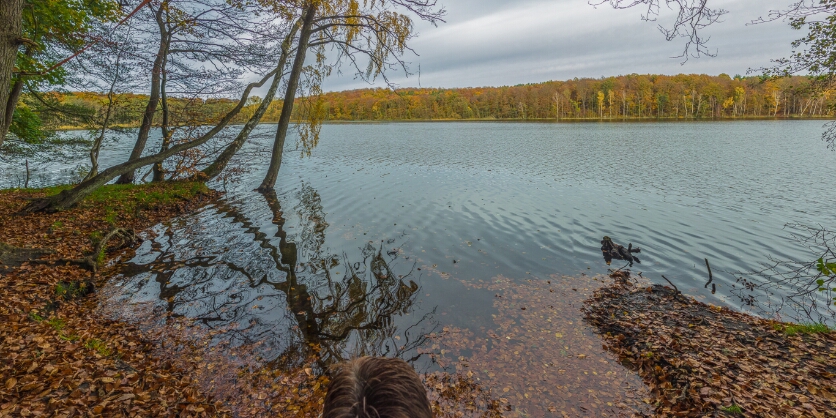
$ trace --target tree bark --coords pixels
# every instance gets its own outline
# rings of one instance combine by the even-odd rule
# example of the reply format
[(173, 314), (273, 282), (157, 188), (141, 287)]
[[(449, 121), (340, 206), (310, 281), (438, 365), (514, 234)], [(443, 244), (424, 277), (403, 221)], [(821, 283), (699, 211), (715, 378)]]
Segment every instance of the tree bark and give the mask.
[[(9, 113), (10, 95), (10, 87), (21, 37), (23, 0), (3, 0), (0, 6), (0, 126), (10, 126), (11, 118), (6, 115), (13, 114), (14, 107)], [(8, 130), (3, 130), (0, 134), (0, 146), (2, 146)]]
[(251, 132), (259, 123), (269, 107), (273, 100), (282, 78), (282, 71), (285, 66), (291, 50), (293, 40), (298, 29), (302, 22), (299, 19), (283, 42), (282, 47), (282, 53), (278, 64), (276, 68), (276, 74), (270, 87), (263, 100), (256, 111), (247, 122), (239, 134), (209, 166), (202, 171), (209, 180), (220, 175), (234, 155), (242, 148)]
[(53, 213), (70, 208), (94, 191), (120, 175), (163, 160), (186, 150), (202, 145), (211, 139), (227, 125), (242, 109), (253, 88), (260, 87), (277, 72), (273, 71), (264, 76), (259, 82), (248, 84), (238, 104), (223, 117), (216, 126), (199, 138), (189, 142), (179, 144), (163, 152), (127, 161), (121, 164), (108, 168), (97, 175), (80, 183), (72, 189), (65, 190), (56, 195), (45, 198), (33, 200), (18, 213), (23, 214), (41, 212)]
[(279, 121), (270, 164), (268, 171), (263, 181), (257, 190), (263, 192), (274, 190), (275, 183), (280, 169), (284, 145), (289, 125), (297, 88), (304, 64), (308, 44), (312, 31), (312, 27), (317, 9), (317, 4), (312, 2), (306, 8), (293, 66), (289, 78), (282, 110)]
[(13, 84), (6, 102), (5, 114), (2, 120), (2, 125), (0, 125), (0, 144), (1, 146), (3, 141), (10, 129), (13, 119), (14, 112), (22, 92), (24, 84), (22, 77), (18, 77)]
[[(167, 37), (164, 26), (159, 24), (162, 20), (162, 14), (165, 7), (161, 5), (155, 15), (157, 21), (160, 28), (160, 45), (152, 68), (150, 96), (143, 117), (138, 133), (137, 140), (128, 161), (137, 159), (142, 155), (148, 138), (160, 97), (160, 82), (163, 64), (168, 47), (167, 42)], [(134, 182), (135, 174), (132, 170), (121, 175), (116, 184), (130, 184)]]
[[(6, 106), (5, 115), (3, 119), (2, 125), (0, 125), (0, 145), (2, 145), (3, 139), (8, 133), (13, 120), (14, 112), (23, 90), (24, 86), (24, 81), (22, 76), (18, 76), (15, 81), (10, 91)], [(31, 46), (27, 46), (25, 53), (26, 57), (31, 57), (34, 52), (34, 48)]]
[[(161, 93), (162, 119), (161, 129), (162, 131), (162, 139), (160, 153), (168, 149), (173, 132), (169, 129), (170, 117), (170, 112), (167, 99), (166, 87), (167, 81), (166, 69), (167, 59), (163, 61), (161, 83), (160, 89)], [(162, 164), (164, 162), (160, 162), (153, 165), (153, 175), (152, 182), (164, 181), (165, 173)], [(171, 37), (170, 34), (166, 44), (170, 44)], [(168, 55), (168, 51), (166, 51), (166, 59)]]

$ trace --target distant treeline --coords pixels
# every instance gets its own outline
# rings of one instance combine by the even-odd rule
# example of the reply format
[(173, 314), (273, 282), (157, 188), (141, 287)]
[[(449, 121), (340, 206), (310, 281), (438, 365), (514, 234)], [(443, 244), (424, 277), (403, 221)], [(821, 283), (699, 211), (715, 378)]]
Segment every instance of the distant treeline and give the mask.
[[(316, 109), (319, 118), (335, 121), (438, 120), (488, 119), (546, 120), (567, 119), (696, 119), (832, 117), (836, 98), (830, 91), (817, 91), (808, 77), (795, 77), (764, 81), (756, 77), (692, 75), (632, 75), (598, 79), (577, 79), (504, 87), (459, 88), (451, 89), (423, 88), (407, 88), (394, 91), (380, 88), (327, 93), (317, 98), (300, 98), (294, 112), (294, 119), (304, 118), (311, 109)], [(169, 105), (179, 121), (212, 121), (236, 104), (232, 100), (216, 99), (209, 100), (170, 98)], [(114, 111), (113, 123), (123, 126), (139, 125), (147, 99), (147, 95), (123, 94), (115, 98), (118, 105)], [(106, 98), (100, 94), (77, 92), (52, 95), (52, 99), (87, 113), (97, 113)], [(281, 108), (281, 101), (275, 100), (261, 122), (277, 122)], [(236, 122), (245, 123), (260, 101), (256, 96), (236, 118)], [(60, 120), (45, 117), (45, 122), (52, 126), (68, 126)]]

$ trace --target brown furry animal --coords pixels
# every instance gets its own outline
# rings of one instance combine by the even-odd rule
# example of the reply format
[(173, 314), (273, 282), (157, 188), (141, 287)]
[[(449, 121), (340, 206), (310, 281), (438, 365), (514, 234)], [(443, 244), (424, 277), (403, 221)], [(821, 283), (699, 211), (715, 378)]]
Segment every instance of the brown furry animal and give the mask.
[(425, 387), (412, 366), (400, 359), (392, 358), (362, 357), (358, 359), (338, 365), (332, 374), (332, 378), (324, 404), (323, 418), (433, 418)]

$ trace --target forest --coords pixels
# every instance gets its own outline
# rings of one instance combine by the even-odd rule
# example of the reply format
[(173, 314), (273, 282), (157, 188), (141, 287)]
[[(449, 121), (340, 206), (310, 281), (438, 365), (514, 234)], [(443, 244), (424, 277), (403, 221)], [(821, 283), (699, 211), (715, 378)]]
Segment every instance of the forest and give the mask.
[[(505, 87), (365, 89), (326, 93), (295, 99), (301, 103), (294, 106), (293, 121), (305, 120), (313, 102), (320, 104), (326, 121), (462, 120), (467, 119), (533, 120), (622, 119), (732, 119), (755, 118), (824, 118), (832, 116), (836, 98), (829, 89), (818, 89), (809, 77), (798, 76), (772, 79), (761, 77), (690, 75), (644, 75), (633, 74), (624, 76), (547, 82)], [(229, 99), (196, 99), (169, 97), (172, 113), (189, 115), (190, 120), (212, 121), (235, 106), (236, 102)], [(148, 101), (147, 95), (124, 93), (114, 96), (112, 119), (114, 125), (124, 127), (138, 127), (142, 117), (142, 105)], [(51, 92), (52, 101), (88, 114), (100, 113), (105, 106), (107, 96), (94, 92)], [(44, 125), (55, 129), (85, 127), (57, 113), (41, 110)], [(249, 99), (243, 110), (233, 119), (233, 123), (244, 123), (255, 111), (262, 99), (256, 96)], [(278, 100), (270, 104), (262, 118), (262, 122), (277, 122), (283, 103)], [(157, 126), (162, 122), (162, 112), (158, 111), (153, 118)], [(39, 109), (37, 101), (25, 99), (33, 109)]]

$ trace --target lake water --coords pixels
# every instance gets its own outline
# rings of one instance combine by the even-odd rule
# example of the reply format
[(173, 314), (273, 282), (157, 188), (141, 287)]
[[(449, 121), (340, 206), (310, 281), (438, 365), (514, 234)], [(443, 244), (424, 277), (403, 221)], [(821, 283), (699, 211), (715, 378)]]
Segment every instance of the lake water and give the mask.
[[(224, 334), (236, 344), (258, 343), (261, 357), (289, 365), (306, 341), (324, 345), (328, 362), (363, 353), (417, 357), (427, 333), (450, 326), (483, 334), (496, 313), (495, 292), (466, 285), (499, 277), (519, 280), (602, 274), (608, 271), (599, 251), (602, 236), (641, 248), (640, 263), (632, 268), (657, 283), (663, 274), (685, 292), (710, 303), (740, 307), (740, 302), (729, 293), (735, 278), (728, 272), (753, 270), (769, 256), (784, 259), (808, 259), (814, 255), (787, 239), (786, 222), (833, 225), (836, 220), (830, 197), (836, 157), (821, 141), (821, 121), (748, 121), (744, 122), (646, 123), (445, 123), (332, 124), (323, 126), (320, 144), (307, 159), (289, 147), (273, 199), (251, 191), (259, 184), (270, 156), (259, 152), (271, 142), (274, 126), (263, 126), (237, 164), (247, 171), (216, 187), (228, 191), (221, 202), (156, 229), (156, 237), (145, 241), (118, 284), (126, 291), (121, 302), (151, 304), (158, 310), (194, 318), (209, 327), (232, 327), (236, 332)], [(40, 165), (32, 183), (52, 183), (72, 176), (74, 163)], [(130, 135), (103, 150), (103, 166), (124, 159), (131, 145)], [(702, 288), (707, 279), (703, 258), (711, 261), (718, 293)], [(4, 166), (3, 181), (13, 185), (20, 168)], [(418, 361), (423, 369), (434, 365)]]

